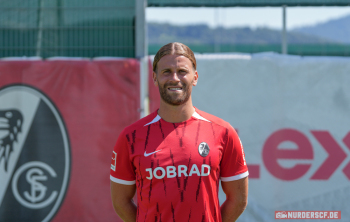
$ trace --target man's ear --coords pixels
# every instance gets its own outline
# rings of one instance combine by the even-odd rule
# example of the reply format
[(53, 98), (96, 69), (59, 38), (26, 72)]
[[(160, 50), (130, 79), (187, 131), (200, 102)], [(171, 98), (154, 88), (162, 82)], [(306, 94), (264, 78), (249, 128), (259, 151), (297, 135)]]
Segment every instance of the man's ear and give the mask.
[(155, 86), (158, 86), (157, 76), (156, 72), (153, 71), (152, 76), (153, 82)]
[(195, 70), (194, 75), (194, 79), (192, 84), (194, 85), (192, 86), (196, 86), (198, 81), (198, 74), (197, 70)]

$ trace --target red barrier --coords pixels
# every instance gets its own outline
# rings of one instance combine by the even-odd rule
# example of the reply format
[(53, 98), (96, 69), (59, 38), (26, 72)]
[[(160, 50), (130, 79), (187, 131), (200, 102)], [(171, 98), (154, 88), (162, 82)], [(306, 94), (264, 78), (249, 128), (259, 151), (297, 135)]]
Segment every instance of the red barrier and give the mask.
[[(109, 173), (111, 153), (114, 145), (119, 134), (124, 127), (139, 119), (140, 92), (139, 87), (139, 62), (134, 59), (122, 59), (124, 60), (95, 61), (0, 61), (0, 120), (6, 120), (10, 123), (17, 114), (16, 136), (13, 142), (13, 153), (10, 149), (9, 160), (6, 155), (0, 157), (0, 174), (1, 178), (0, 193), (0, 218), (8, 219), (14, 221), (41, 221), (45, 218), (54, 221), (121, 221), (113, 210), (110, 195), (110, 184)], [(59, 159), (61, 154), (52, 154), (47, 158), (43, 155), (37, 154), (35, 144), (43, 144), (42, 149), (48, 152), (57, 148), (57, 152), (66, 153), (65, 166), (69, 166), (68, 174), (67, 189), (59, 187), (50, 189), (50, 179), (61, 179), (59, 164), (52, 164)], [(27, 100), (22, 98), (31, 98), (39, 101), (35, 113), (31, 114), (32, 124), (28, 124), (28, 115), (23, 110), (30, 110), (31, 104), (26, 104)], [(35, 126), (53, 126), (57, 123), (59, 127), (56, 134), (56, 140), (44, 132), (50, 128), (39, 129)], [(70, 150), (61, 151), (59, 143), (65, 144), (65, 137)], [(25, 105), (15, 105), (21, 102), (13, 102), (10, 96), (15, 96)], [(32, 185), (36, 185), (35, 192), (31, 192)], [(13, 157), (17, 155), (18, 159), (17, 165)], [(4, 131), (0, 136), (7, 135), (4, 129), (0, 127)], [(17, 150), (22, 150), (21, 154), (16, 154)], [(22, 157), (23, 153), (27, 153), (27, 157)], [(49, 201), (50, 195), (55, 198)], [(41, 211), (41, 215), (36, 215), (38, 211)], [(63, 132), (65, 127), (67, 135)], [(3, 178), (7, 180), (5, 185)]]

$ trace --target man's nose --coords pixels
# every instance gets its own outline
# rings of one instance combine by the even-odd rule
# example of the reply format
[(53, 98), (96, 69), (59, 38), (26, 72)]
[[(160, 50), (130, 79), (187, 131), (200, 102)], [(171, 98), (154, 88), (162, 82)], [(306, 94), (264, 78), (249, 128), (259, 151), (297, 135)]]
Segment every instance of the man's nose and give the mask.
[(178, 73), (176, 71), (172, 73), (171, 76), (171, 80), (174, 81), (179, 82), (180, 80)]

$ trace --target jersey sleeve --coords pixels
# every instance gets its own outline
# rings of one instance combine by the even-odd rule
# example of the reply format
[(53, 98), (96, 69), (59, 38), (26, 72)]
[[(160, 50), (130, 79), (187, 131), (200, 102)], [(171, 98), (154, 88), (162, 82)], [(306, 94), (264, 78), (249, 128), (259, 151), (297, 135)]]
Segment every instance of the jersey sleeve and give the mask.
[(226, 141), (225, 146), (223, 152), (223, 156), (221, 161), (221, 165), (220, 169), (221, 173), (221, 181), (225, 181), (224, 182), (237, 180), (249, 176), (248, 170), (245, 159), (245, 156), (242, 144), (236, 132), (231, 125), (226, 129), (226, 135), (225, 137)]
[(114, 182), (126, 185), (131, 185), (135, 184), (135, 171), (132, 163), (130, 159), (129, 148), (129, 147), (126, 135), (124, 131), (119, 135), (119, 136), (113, 150), (112, 155), (112, 159), (110, 173), (110, 180)]

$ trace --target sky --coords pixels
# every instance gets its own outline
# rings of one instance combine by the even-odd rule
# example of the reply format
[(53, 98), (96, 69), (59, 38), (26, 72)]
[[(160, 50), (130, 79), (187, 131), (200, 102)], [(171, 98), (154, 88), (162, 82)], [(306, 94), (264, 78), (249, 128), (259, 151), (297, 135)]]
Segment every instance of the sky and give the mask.
[[(212, 27), (223, 26), (227, 28), (232, 27), (249, 27), (253, 28), (262, 27), (266, 27), (276, 29), (282, 29), (282, 7), (257, 7), (253, 8), (243, 7), (218, 8), (200, 7), (189, 7), (187, 8), (177, 7), (172, 8), (168, 7), (148, 7), (146, 11), (146, 18), (147, 22), (168, 23), (178, 25), (201, 24), (206, 24)], [(350, 14), (350, 6), (345, 7), (288, 7), (286, 11), (286, 23), (287, 29), (291, 29), (306, 26), (313, 25), (346, 16)]]

